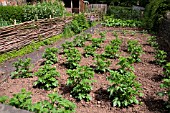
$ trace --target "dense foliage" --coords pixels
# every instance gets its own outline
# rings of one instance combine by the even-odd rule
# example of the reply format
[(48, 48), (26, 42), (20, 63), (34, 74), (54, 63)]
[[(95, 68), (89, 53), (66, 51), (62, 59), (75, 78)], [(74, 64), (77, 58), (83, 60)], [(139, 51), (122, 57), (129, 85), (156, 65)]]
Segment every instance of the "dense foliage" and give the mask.
[(49, 90), (58, 86), (58, 80), (55, 78), (60, 76), (59, 72), (56, 71), (56, 68), (51, 67), (51, 65), (47, 65), (47, 64), (45, 65), (38, 70), (39, 71), (34, 74), (38, 77), (38, 79), (35, 83), (34, 81), (34, 85), (43, 89)]
[(109, 6), (108, 11), (107, 9), (107, 14), (110, 15), (114, 16), (113, 17), (113, 18), (118, 19), (127, 20), (125, 19), (132, 20), (141, 20), (141, 11), (132, 10), (132, 8), (123, 7), (115, 6)]
[(102, 25), (110, 27), (119, 27), (117, 26), (126, 27), (142, 27), (142, 22), (141, 21), (133, 20), (127, 20), (115, 19), (111, 17), (105, 20), (104, 21), (102, 24)]
[(58, 60), (56, 54), (58, 52), (58, 48), (46, 48), (44, 54), (43, 52), (42, 58), (43, 58), (47, 59), (45, 60), (45, 64), (53, 64), (57, 62)]
[(5, 96), (1, 96), (0, 98), (0, 102), (14, 106), (17, 108), (28, 110), (32, 112), (39, 113), (71, 113), (75, 112), (76, 105), (68, 100), (67, 100), (63, 98), (59, 94), (55, 93), (52, 93), (48, 94), (49, 101), (48, 99), (48, 101), (46, 100), (35, 103), (34, 104), (32, 103), (31, 92), (26, 91), (26, 89), (21, 89), (21, 92), (18, 93), (13, 95), (13, 97), (9, 99), (9, 97)]
[(37, 3), (36, 5), (32, 5), (16, 6), (1, 6), (0, 9), (0, 20), (6, 21), (11, 24), (12, 22), (13, 24), (15, 19), (18, 22), (23, 22), (33, 20), (41, 19), (50, 18), (50, 14), (52, 18), (53, 17), (57, 17), (61, 16), (65, 13), (64, 8), (62, 5), (59, 1), (55, 1), (54, 3), (50, 2)]
[(91, 86), (94, 81), (90, 79), (92, 79), (94, 75), (94, 72), (92, 68), (85, 66), (80, 66), (75, 69), (73, 70), (67, 70), (67, 73), (69, 76), (67, 83), (69, 86), (73, 87), (72, 91), (71, 92), (72, 95), (76, 98), (80, 100), (85, 99), (87, 101), (91, 100), (91, 96), (89, 94), (92, 89), (92, 86)]
[(141, 93), (139, 91), (141, 90), (140, 86), (142, 85), (138, 83), (135, 79), (136, 77), (133, 72), (131, 72), (125, 71), (127, 72), (123, 74), (118, 71), (110, 71), (110, 76), (107, 78), (108, 80), (111, 84), (111, 86), (107, 89), (110, 94), (109, 97), (110, 97), (112, 101), (112, 105), (115, 106), (121, 107), (125, 107), (134, 103), (137, 104), (139, 104), (139, 102), (136, 97), (137, 95), (141, 96)]
[(166, 12), (166, 11), (170, 9), (170, 1), (168, 0), (150, 0), (150, 2), (147, 6), (144, 13), (144, 19), (145, 27), (146, 29), (150, 29), (154, 31), (157, 31), (159, 27), (160, 22)]

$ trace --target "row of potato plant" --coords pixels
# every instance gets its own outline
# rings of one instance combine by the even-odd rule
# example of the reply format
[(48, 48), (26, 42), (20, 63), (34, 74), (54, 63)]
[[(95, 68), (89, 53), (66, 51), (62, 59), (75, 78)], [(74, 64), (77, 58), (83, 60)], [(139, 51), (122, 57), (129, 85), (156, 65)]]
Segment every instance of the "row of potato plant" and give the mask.
[(168, 101), (165, 102), (166, 108), (168, 108), (169, 110), (170, 106), (170, 89), (169, 91), (170, 85), (170, 62), (167, 62), (166, 57), (167, 59), (167, 54), (164, 50), (160, 50), (159, 47), (158, 40), (157, 42), (157, 37), (155, 36), (151, 36), (147, 38), (149, 39), (147, 40), (150, 46), (152, 46), (155, 50), (155, 62), (157, 65), (162, 66), (164, 70), (163, 74), (164, 76), (163, 81), (164, 82), (160, 84), (160, 87), (165, 89), (164, 90), (160, 92), (158, 92), (158, 95), (161, 96), (168, 96)]

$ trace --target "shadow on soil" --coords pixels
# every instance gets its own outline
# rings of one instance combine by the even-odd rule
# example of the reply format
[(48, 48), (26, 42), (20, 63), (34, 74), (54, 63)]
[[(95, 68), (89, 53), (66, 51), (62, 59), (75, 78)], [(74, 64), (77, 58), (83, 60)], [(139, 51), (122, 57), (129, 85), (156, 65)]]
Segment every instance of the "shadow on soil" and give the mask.
[(95, 100), (101, 101), (101, 100), (105, 102), (110, 102), (109, 95), (108, 97), (109, 94), (106, 89), (101, 88), (99, 89), (95, 92)]
[(168, 113), (168, 110), (166, 110), (165, 106), (164, 102), (165, 103), (163, 100), (159, 99), (154, 99), (154, 97), (145, 97), (147, 98), (142, 98), (142, 100), (145, 104), (147, 106), (148, 110), (156, 113), (158, 112), (163, 113)]
[(159, 82), (163, 80), (162, 79), (165, 77), (162, 75), (153, 75), (151, 78), (151, 80), (155, 82)]

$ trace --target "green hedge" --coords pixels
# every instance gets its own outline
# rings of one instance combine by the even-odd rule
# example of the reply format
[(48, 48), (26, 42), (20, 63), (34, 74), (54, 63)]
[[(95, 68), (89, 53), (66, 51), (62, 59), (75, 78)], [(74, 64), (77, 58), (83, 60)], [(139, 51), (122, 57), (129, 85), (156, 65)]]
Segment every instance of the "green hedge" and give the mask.
[(23, 7), (21, 6), (0, 6), (0, 18), (5, 21), (13, 21), (15, 19), (20, 22), (24, 21), (23, 20)]
[(145, 23), (145, 27), (148, 29), (152, 30), (153, 31), (157, 31), (159, 27), (160, 22), (163, 17), (163, 15), (167, 12), (165, 11), (170, 10), (170, 1), (168, 0), (151, 0), (149, 4), (147, 6), (145, 10), (144, 15), (143, 23)]
[(33, 20), (38, 18), (39, 19), (49, 18), (51, 14), (51, 17), (57, 17), (62, 16), (65, 11), (64, 7), (62, 6), (61, 2), (56, 1), (56, 2), (53, 3), (49, 2), (37, 3), (39, 4), (32, 6), (34, 5), (17, 6), (0, 6), (0, 19), (4, 21), (13, 22), (16, 18), (17, 22), (23, 22)]
[(107, 11), (107, 13), (109, 16), (112, 15), (115, 17), (113, 18), (119, 19), (123, 19), (124, 20), (128, 19), (133, 20), (141, 20), (141, 11), (132, 10), (132, 8), (128, 7), (113, 6), (110, 6)]

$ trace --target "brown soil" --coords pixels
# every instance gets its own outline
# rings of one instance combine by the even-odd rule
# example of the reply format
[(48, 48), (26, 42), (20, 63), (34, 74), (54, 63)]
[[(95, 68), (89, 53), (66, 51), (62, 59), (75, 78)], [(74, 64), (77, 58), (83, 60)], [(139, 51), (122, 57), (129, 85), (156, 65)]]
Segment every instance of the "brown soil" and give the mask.
[[(9, 79), (0, 85), (0, 96), (5, 95), (12, 97), (13, 94), (20, 92), (21, 88), (26, 88), (27, 90), (32, 92), (32, 98), (33, 102), (36, 102), (47, 99), (47, 94), (48, 94), (54, 91), (58, 91), (63, 97), (74, 102), (77, 106), (76, 113), (133, 113), (162, 113), (169, 112), (164, 109), (163, 103), (167, 99), (160, 97), (155, 93), (162, 91), (160, 87), (163, 77), (163, 71), (162, 67), (154, 64), (154, 49), (148, 45), (146, 41), (149, 34), (136, 33), (133, 37), (131, 34), (131, 30), (127, 30), (128, 32), (125, 36), (120, 32), (118, 32), (120, 38), (123, 39), (123, 43), (121, 47), (121, 55), (126, 56), (130, 55), (126, 52), (127, 48), (127, 40), (138, 40), (143, 47), (144, 54), (142, 54), (140, 58), (141, 58), (142, 62), (133, 64), (135, 68), (135, 72), (137, 79), (142, 85), (144, 96), (137, 99), (141, 100), (141, 105), (133, 105), (126, 108), (122, 108), (112, 107), (108, 95), (107, 89), (109, 84), (106, 78), (110, 73), (99, 74), (95, 72), (94, 79), (97, 81), (93, 85), (93, 89), (90, 94), (92, 97), (92, 101), (88, 102), (83, 101), (77, 102), (74, 98), (70, 96), (70, 88), (66, 86), (66, 83), (68, 75), (66, 73), (67, 68), (63, 64), (65, 60), (62, 54), (58, 54), (59, 62), (54, 65), (59, 73), (60, 73), (61, 77), (57, 78), (59, 79), (60, 86), (54, 90), (46, 91), (42, 89), (33, 88), (33, 82), (37, 80), (37, 77), (21, 79)], [(108, 28), (102, 27), (97, 29), (98, 31), (102, 30), (108, 30), (106, 40), (101, 44), (102, 48), (97, 49), (96, 53), (100, 54), (104, 52), (104, 48), (103, 47), (107, 45), (111, 40), (116, 38), (112, 34), (112, 30), (123, 30), (119, 28)], [(93, 66), (93, 58), (91, 57), (86, 58), (82, 56), (82, 61), (81, 59), (80, 65), (84, 65)], [(111, 63), (110, 69), (117, 69), (116, 63), (118, 62), (118, 59), (110, 59)], [(40, 59), (35, 64), (33, 70), (35, 72), (37, 71), (43, 61), (44, 60)], [(93, 33), (93, 37), (99, 37), (98, 32)], [(83, 48), (77, 48), (83, 55)], [(90, 44), (90, 42), (86, 42), (86, 45)]]

